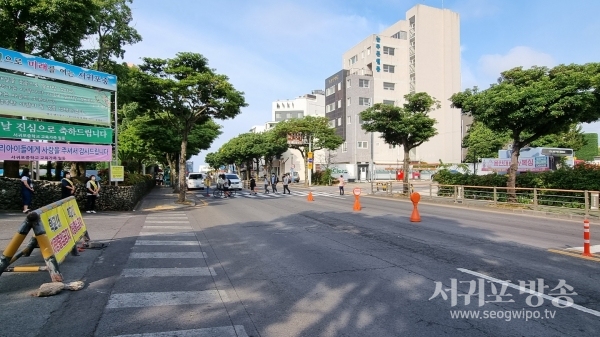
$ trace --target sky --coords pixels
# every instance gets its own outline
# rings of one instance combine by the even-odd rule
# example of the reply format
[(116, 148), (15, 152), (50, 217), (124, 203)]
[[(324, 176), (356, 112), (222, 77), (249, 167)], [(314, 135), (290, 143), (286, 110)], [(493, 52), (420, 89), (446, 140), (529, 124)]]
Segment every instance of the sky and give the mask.
[[(485, 89), (498, 78), (500, 72), (518, 66), (554, 66), (560, 64), (600, 62), (600, 0), (573, 0), (569, 1), (547, 0), (382, 0), (374, 1), (352, 0), (169, 0), (135, 0), (131, 5), (134, 19), (132, 24), (142, 36), (143, 42), (127, 47), (124, 61), (139, 64), (143, 57), (172, 58), (179, 52), (193, 52), (203, 54), (209, 61), (209, 65), (219, 73), (227, 75), (236, 89), (244, 92), (247, 105), (235, 119), (217, 122), (223, 126), (223, 134), (215, 141), (210, 149), (192, 157), (195, 170), (204, 162), (204, 154), (215, 151), (230, 139), (249, 130), (253, 125), (261, 125), (271, 119), (271, 102), (282, 99), (292, 99), (318, 89), (324, 90), (324, 79), (342, 69), (342, 54), (370, 35), (378, 33), (395, 22), (406, 19), (406, 11), (418, 4), (453, 10), (460, 15), (461, 35), (461, 77), (463, 89), (475, 86)], [(600, 133), (600, 122), (583, 126), (584, 131)]]

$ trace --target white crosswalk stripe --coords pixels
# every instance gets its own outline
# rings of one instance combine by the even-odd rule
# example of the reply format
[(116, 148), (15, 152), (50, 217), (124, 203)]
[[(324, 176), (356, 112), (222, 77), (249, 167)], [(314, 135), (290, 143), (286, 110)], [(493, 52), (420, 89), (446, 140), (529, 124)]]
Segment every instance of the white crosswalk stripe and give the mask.
[(228, 294), (221, 290), (207, 290), (203, 291), (190, 291), (168, 292), (131, 293), (111, 294), (106, 308), (123, 308), (161, 306), (186, 305), (193, 304), (202, 304), (219, 303), (222, 301), (229, 302)]
[(175, 336), (180, 337), (213, 337), (217, 336), (222, 337), (249, 337), (242, 325), (235, 325), (235, 326), (208, 328), (186, 330), (182, 330), (162, 332), (138, 334), (119, 335), (113, 337), (171, 337)]
[[(292, 191), (291, 194), (275, 193), (267, 193), (259, 192), (256, 194), (252, 194), (247, 191), (237, 191), (235, 196), (233, 198), (237, 198), (241, 197), (248, 198), (260, 198), (265, 199), (272, 198), (295, 197), (307, 197), (309, 192), (301, 191)], [(312, 192), (313, 196), (325, 197), (330, 198), (346, 200), (346, 197), (331, 193), (323, 192)], [(206, 196), (202, 194), (195, 195), (200, 198), (206, 198)]]

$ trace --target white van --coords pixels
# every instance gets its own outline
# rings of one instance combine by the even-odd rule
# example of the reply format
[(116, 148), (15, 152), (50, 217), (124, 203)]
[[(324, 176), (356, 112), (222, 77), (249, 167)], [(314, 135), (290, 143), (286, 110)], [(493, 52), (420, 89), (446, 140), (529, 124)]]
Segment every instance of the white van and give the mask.
[(190, 172), (186, 178), (186, 181), (188, 190), (200, 189), (203, 190), (205, 189), (204, 178), (205, 178), (204, 174), (200, 173), (192, 173)]

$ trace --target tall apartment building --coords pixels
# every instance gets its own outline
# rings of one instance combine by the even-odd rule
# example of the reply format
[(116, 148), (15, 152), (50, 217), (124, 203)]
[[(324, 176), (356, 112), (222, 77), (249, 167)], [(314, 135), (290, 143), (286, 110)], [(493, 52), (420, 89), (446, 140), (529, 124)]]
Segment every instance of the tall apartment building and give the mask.
[(336, 162), (339, 166), (344, 164), (348, 175), (361, 180), (369, 179), (371, 174), (386, 174), (386, 167), (402, 167), (403, 150), (386, 144), (378, 134), (365, 133), (361, 128), (359, 113), (376, 103), (392, 104), (399, 106), (404, 103), (404, 95), (417, 92), (426, 92), (441, 102), (441, 107), (429, 115), (437, 120), (438, 135), (411, 151), (411, 160), (435, 163), (439, 161), (458, 163), (462, 160), (461, 149), (462, 130), (460, 110), (451, 108), (448, 98), (461, 89), (460, 66), (460, 38), (459, 15), (447, 9), (440, 9), (422, 5), (417, 5), (406, 12), (406, 20), (399, 21), (377, 34), (371, 35), (344, 53), (342, 60), (342, 70), (326, 79), (325, 112), (331, 124), (346, 141), (337, 152)]

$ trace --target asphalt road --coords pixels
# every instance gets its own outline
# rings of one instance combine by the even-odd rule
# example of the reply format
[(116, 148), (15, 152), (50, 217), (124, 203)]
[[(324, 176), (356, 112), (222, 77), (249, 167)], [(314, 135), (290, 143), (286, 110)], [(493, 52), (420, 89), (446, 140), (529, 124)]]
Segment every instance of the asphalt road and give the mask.
[[(600, 263), (549, 252), (548, 248), (568, 248), (582, 245), (582, 223), (539, 218), (437, 205), (420, 204), (421, 223), (409, 222), (412, 204), (406, 202), (362, 197), (362, 211), (352, 211), (354, 199), (351, 195), (341, 197), (330, 187), (314, 195), (315, 201), (309, 203), (301, 190), (291, 196), (240, 196), (229, 199), (199, 198), (204, 206), (184, 210), (133, 215), (112, 231), (110, 247), (97, 255), (82, 272), (89, 286), (81, 291), (62, 294), (63, 304), (52, 308), (38, 331), (19, 335), (42, 336), (149, 336), (519, 336), (600, 336)], [(560, 309), (552, 301), (565, 293), (576, 305)], [(16, 330), (7, 330), (3, 320), (0, 336), (13, 336)], [(533, 295), (519, 291), (529, 287), (533, 283)], [(480, 315), (476, 318), (455, 317), (451, 315)], [(2, 275), (0, 286), (8, 284)], [(593, 225), (592, 233), (600, 227)]]

